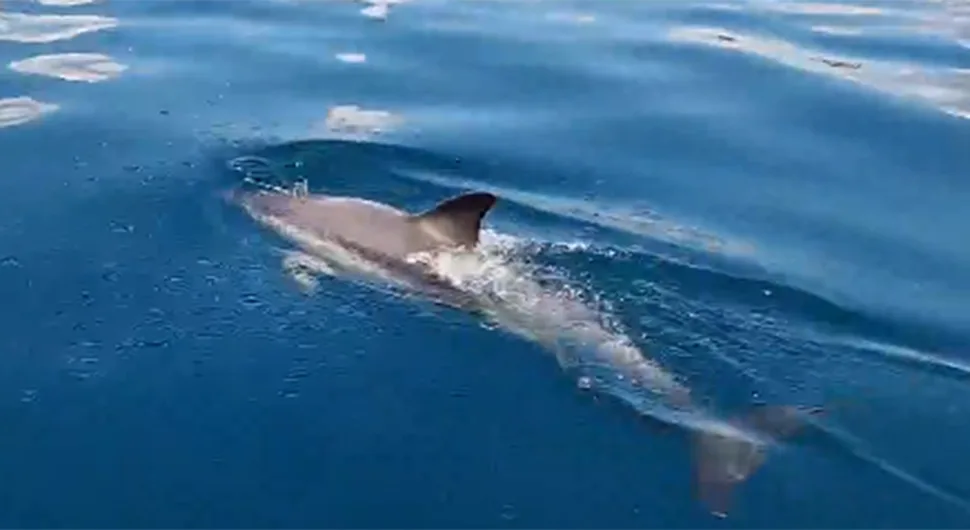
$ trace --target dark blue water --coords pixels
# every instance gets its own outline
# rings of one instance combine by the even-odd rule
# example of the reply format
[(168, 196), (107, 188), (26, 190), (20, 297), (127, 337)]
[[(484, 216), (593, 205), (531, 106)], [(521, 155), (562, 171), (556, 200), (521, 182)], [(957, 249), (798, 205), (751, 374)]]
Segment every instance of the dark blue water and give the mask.
[[(296, 0), (21, 1), (0, 6), (0, 123), (0, 526), (31, 527), (420, 527), (893, 527), (970, 525), (970, 237), (970, 4), (963, 0), (859, 0), (851, 4), (756, 0), (577, 1), (415, 0), (383, 8), (349, 1)], [(714, 519), (692, 494), (690, 445), (682, 432), (642, 422), (633, 410), (581, 391), (540, 345), (456, 312), (328, 276), (310, 292), (282, 266), (285, 242), (221, 199), (223, 191), (254, 175), (424, 209), (462, 189), (486, 189), (502, 197), (487, 221), (490, 230), (511, 240), (522, 259), (548, 267), (600, 302), (616, 327), (730, 416), (753, 402), (835, 406), (808, 435), (781, 445), (736, 495), (730, 518)]]

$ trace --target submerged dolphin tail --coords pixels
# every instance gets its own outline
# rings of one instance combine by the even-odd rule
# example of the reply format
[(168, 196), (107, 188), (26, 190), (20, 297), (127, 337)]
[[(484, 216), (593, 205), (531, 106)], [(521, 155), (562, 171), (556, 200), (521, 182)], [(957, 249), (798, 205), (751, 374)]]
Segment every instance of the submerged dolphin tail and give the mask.
[(478, 244), (482, 218), (494, 205), (497, 200), (496, 196), (486, 192), (475, 192), (461, 195), (447, 200), (439, 204), (434, 208), (426, 212), (412, 216), (413, 221), (420, 223), (427, 231), (431, 232), (438, 238), (450, 244), (462, 245), (472, 249)]
[(752, 438), (741, 438), (717, 432), (698, 431), (693, 434), (693, 443), (696, 487), (699, 498), (715, 516), (726, 517), (731, 501), (731, 495), (735, 486), (745, 481), (764, 463), (771, 442), (794, 436), (807, 425), (806, 416), (822, 412), (820, 408), (803, 409), (791, 406), (772, 406), (760, 405), (747, 415), (737, 419), (733, 422), (753, 434)]

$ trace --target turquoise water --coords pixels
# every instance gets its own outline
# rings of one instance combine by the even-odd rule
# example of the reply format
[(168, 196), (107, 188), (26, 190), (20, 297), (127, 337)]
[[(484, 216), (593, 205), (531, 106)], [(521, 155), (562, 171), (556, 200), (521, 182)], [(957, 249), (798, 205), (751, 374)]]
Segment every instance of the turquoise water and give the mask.
[[(970, 524), (970, 311), (970, 213), (970, 3), (962, 0), (857, 2), (638, 0), (412, 0), (387, 6), (327, 0), (22, 0), (0, 5), (0, 10), (0, 284), (0, 526), (491, 527), (965, 527)], [(547, 271), (554, 296), (580, 296), (616, 338), (625, 336), (728, 418), (759, 402), (827, 407), (814, 429), (773, 449), (763, 467), (736, 491), (729, 518), (714, 518), (692, 494), (691, 447), (682, 429), (642, 420), (637, 410), (584, 390), (541, 344), (462, 313), (337, 277), (299, 273), (291, 246), (221, 198), (242, 181), (288, 186), (302, 179), (312, 191), (353, 194), (420, 211), (462, 190), (484, 189), (501, 197), (487, 219), (489, 242), (510, 262)]]

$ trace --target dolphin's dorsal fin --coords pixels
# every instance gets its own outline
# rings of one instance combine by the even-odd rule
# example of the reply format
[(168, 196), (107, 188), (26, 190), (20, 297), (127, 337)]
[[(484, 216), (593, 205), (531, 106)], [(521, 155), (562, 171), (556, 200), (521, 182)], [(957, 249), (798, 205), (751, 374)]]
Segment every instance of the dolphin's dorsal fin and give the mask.
[(449, 244), (462, 245), (473, 249), (478, 243), (482, 217), (490, 210), (497, 200), (496, 196), (483, 192), (474, 192), (465, 194), (443, 201), (434, 208), (423, 213), (413, 216), (414, 220), (421, 223), (424, 229), (432, 233), (436, 238)]

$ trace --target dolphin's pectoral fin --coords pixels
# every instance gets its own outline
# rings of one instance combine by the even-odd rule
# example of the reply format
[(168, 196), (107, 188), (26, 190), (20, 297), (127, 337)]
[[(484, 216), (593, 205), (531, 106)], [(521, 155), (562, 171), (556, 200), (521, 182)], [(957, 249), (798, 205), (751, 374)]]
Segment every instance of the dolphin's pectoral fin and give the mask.
[(822, 412), (819, 408), (800, 409), (792, 406), (760, 406), (746, 416), (738, 419), (736, 423), (766, 438), (763, 443), (733, 437), (719, 433), (700, 431), (693, 435), (697, 495), (713, 514), (720, 517), (726, 517), (733, 489), (752, 475), (765, 461), (769, 442), (793, 436), (807, 424), (805, 416)]
[(497, 199), (493, 194), (481, 192), (475, 192), (462, 195), (446, 200), (427, 212), (413, 216), (412, 219), (423, 224), (425, 228), (447, 242), (472, 248), (476, 246), (478, 242), (482, 219), (495, 203)]
[(305, 294), (311, 294), (315, 292), (319, 284), (318, 279), (319, 276), (336, 276), (336, 271), (322, 260), (316, 259), (306, 253), (294, 251), (288, 251), (283, 253), (281, 264), (283, 269), (298, 285)]

